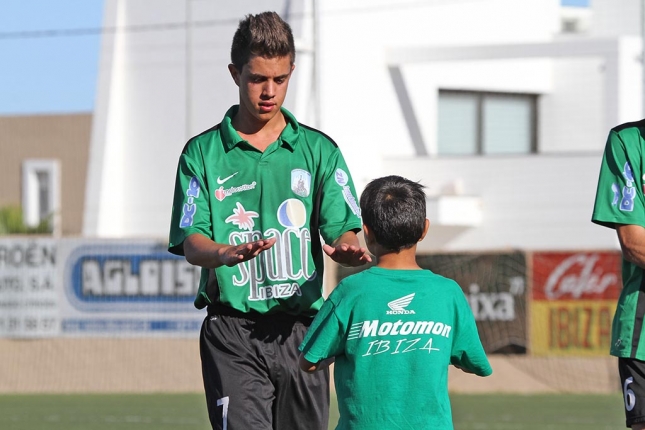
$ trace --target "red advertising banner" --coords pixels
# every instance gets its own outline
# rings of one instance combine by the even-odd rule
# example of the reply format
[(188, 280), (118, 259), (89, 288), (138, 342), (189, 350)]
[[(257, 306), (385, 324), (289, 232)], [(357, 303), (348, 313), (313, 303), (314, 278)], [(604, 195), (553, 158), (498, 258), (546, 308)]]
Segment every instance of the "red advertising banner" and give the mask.
[(616, 300), (620, 293), (621, 287), (621, 252), (587, 252), (579, 253), (545, 252), (533, 254), (533, 292), (532, 296), (534, 300)]
[(531, 313), (531, 353), (535, 355), (608, 355), (611, 332), (611, 323), (621, 289), (621, 252), (605, 251), (607, 252), (552, 252), (534, 253), (532, 257), (532, 273), (533, 279)]

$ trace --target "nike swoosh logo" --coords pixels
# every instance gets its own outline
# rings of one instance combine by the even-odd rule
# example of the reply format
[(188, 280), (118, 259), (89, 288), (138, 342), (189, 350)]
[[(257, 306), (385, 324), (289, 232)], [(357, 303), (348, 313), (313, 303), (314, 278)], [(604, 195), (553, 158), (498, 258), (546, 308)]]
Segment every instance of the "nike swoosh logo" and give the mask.
[(240, 172), (236, 172), (231, 175), (223, 179), (219, 179), (221, 178), (218, 176), (217, 181), (218, 184), (223, 184), (230, 179), (235, 176), (235, 175)]

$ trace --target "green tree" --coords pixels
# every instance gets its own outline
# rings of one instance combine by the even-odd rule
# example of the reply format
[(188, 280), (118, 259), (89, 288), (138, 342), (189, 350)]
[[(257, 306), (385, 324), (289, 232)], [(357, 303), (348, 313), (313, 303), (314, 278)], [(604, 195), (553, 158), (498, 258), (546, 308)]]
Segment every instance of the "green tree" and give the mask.
[(52, 232), (51, 220), (51, 216), (41, 221), (38, 226), (32, 227), (24, 224), (22, 210), (20, 207), (10, 206), (0, 208), (0, 236), (14, 234), (47, 234)]

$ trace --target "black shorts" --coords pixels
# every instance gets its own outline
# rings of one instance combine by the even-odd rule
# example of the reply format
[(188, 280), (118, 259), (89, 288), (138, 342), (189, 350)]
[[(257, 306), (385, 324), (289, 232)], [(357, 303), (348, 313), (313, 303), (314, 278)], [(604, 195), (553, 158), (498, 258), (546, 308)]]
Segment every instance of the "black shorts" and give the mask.
[(631, 428), (633, 424), (645, 423), (645, 361), (626, 358), (618, 358), (618, 366), (623, 393), (626, 418), (626, 426)]
[(329, 373), (328, 369), (310, 374), (301, 371), (298, 365), (298, 348), (304, 337), (310, 320), (301, 320), (285, 315), (256, 317), (224, 315), (220, 312), (211, 310), (203, 323), (200, 336), (200, 349), (202, 368), (209, 418), (213, 429), (226, 430), (327, 430), (329, 410)]

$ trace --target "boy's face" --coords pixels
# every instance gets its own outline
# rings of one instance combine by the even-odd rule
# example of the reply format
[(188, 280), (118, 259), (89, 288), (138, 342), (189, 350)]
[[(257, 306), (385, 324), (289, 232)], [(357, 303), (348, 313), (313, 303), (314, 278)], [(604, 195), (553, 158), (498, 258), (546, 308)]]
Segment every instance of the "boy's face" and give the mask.
[(243, 66), (241, 71), (231, 64), (228, 69), (239, 88), (240, 104), (240, 113), (246, 119), (254, 119), (262, 123), (268, 123), (278, 114), (286, 96), (289, 80), (295, 65), (291, 64), (290, 56), (270, 58), (256, 56), (251, 58), (247, 64)]

